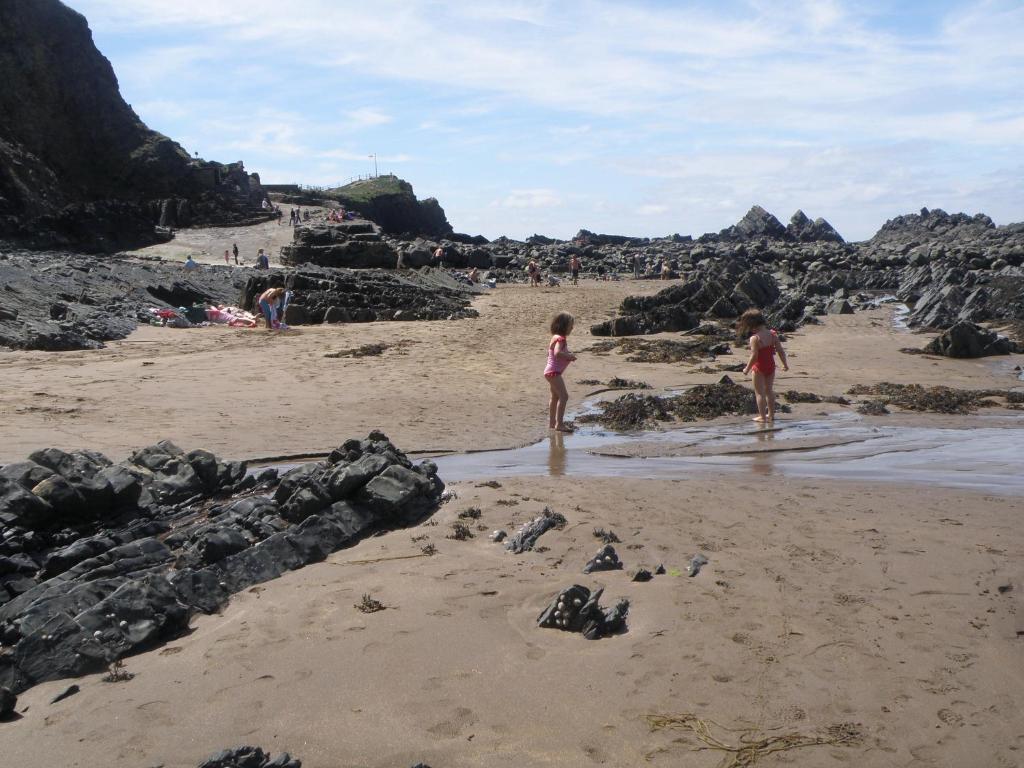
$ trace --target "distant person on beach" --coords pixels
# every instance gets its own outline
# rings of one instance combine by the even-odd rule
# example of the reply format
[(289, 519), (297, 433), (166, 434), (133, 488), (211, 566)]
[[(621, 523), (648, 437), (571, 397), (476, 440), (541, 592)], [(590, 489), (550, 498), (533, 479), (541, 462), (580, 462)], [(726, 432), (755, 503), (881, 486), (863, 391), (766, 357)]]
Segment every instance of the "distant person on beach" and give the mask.
[(445, 252), (443, 246), (438, 246), (438, 247), (433, 254), (433, 265), (440, 268), (444, 268), (444, 260)]
[(762, 423), (773, 422), (775, 411), (774, 379), (776, 368), (775, 357), (777, 353), (785, 372), (789, 370), (787, 357), (775, 330), (768, 330), (762, 310), (756, 308), (745, 311), (738, 321), (738, 332), (744, 336), (749, 335), (750, 357), (743, 371), (744, 375), (752, 373), (756, 400), (759, 415), (753, 420)]
[(548, 349), (547, 364), (544, 371), (544, 376), (548, 381), (550, 389), (549, 416), (549, 428), (561, 432), (573, 431), (564, 424), (564, 415), (568, 399), (568, 393), (562, 375), (569, 365), (578, 358), (568, 350), (566, 337), (571, 333), (574, 325), (574, 319), (572, 315), (563, 312), (555, 316), (550, 323), (550, 329), (552, 336)]
[(538, 265), (535, 260), (531, 259), (527, 266), (527, 271), (530, 281), (531, 288), (540, 285), (540, 270)]
[(238, 256), (239, 252), (238, 247), (236, 242), (232, 248), (234, 259), (235, 266), (239, 264)]
[(278, 306), (285, 294), (285, 290), (282, 286), (268, 289), (261, 293), (258, 299), (258, 305), (267, 323), (267, 329), (272, 331), (277, 325), (277, 312)]
[(667, 259), (662, 259), (660, 266), (660, 276), (662, 280), (666, 280), (670, 279), (670, 268), (669, 263)]
[(228, 250), (225, 250), (224, 254), (225, 264), (230, 266), (230, 255)]
[(634, 254), (632, 258), (632, 266), (634, 275), (634, 279), (639, 279), (641, 276), (641, 268), (640, 259), (638, 255)]
[(193, 259), (191, 255), (189, 255), (186, 260), (184, 264), (184, 269), (191, 271), (197, 269), (199, 265)]
[(574, 254), (570, 261), (570, 272), (573, 285), (578, 285), (578, 280), (581, 267), (581, 261), (578, 256)]
[(258, 252), (256, 266), (257, 269), (269, 269), (269, 259), (262, 248)]

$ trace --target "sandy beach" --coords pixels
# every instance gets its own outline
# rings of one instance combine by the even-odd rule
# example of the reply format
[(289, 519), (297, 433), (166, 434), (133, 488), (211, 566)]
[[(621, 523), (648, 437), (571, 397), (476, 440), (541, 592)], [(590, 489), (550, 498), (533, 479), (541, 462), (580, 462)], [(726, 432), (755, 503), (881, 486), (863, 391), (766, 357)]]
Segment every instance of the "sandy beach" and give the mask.
[[(311, 766), (484, 765), (717, 765), (728, 753), (708, 751), (691, 728), (652, 730), (649, 717), (693, 715), (726, 745), (783, 734), (829, 742), (765, 756), (763, 764), (893, 766), (1019, 765), (1024, 729), (1018, 696), (1024, 677), (1020, 595), (1024, 550), (1019, 497), (938, 487), (800, 479), (772, 474), (770, 460), (758, 471), (716, 472), (713, 467), (672, 479), (482, 476), (449, 485), (459, 495), (424, 524), (365, 541), (318, 564), (238, 594), (222, 614), (197, 618), (189, 635), (125, 662), (134, 679), (113, 685), (88, 676), (75, 697), (49, 705), (68, 682), (42, 683), (19, 698), (20, 720), (0, 724), (5, 759), (22, 766), (190, 766), (223, 746), (247, 742), (290, 751)], [(589, 324), (608, 318), (625, 295), (657, 291), (661, 283), (584, 281), (579, 288), (502, 287), (477, 299), (478, 320), (309, 327), (282, 334), (258, 330), (145, 328), (99, 352), (0, 353), (0, 407), (5, 426), (1, 461), (14, 461), (43, 446), (95, 448), (116, 457), (159, 438), (241, 459), (322, 453), (346, 439), (380, 427), (404, 450), (433, 454), (523, 445), (545, 437), (546, 389), (540, 376), (549, 315), (563, 309), (579, 318), (569, 345), (581, 353), (569, 376), (572, 409), (601, 385), (573, 383), (619, 376), (647, 382), (659, 392), (721, 378), (698, 365), (629, 363), (620, 354), (593, 355)], [(955, 361), (898, 352), (928, 339), (895, 327), (888, 307), (805, 327), (787, 340), (792, 369), (777, 386), (828, 395), (884, 380), (978, 388), (1012, 388), (1018, 359)], [(605, 601), (631, 600), (627, 633), (596, 642), (534, 626), (537, 616), (558, 590), (575, 583), (606, 588)], [(513, 556), (487, 538), (493, 529), (513, 530), (547, 506), (567, 516), (567, 527), (543, 535), (540, 551)], [(596, 527), (616, 532), (625, 570), (584, 576), (581, 567), (599, 548)], [(467, 542), (447, 538), (460, 511), (481, 509)], [(388, 345), (381, 356), (353, 359), (324, 356), (370, 343)], [(894, 417), (969, 429), (981, 417)], [(816, 404), (795, 406), (790, 421), (851, 408)], [(668, 572), (647, 583), (630, 582), (629, 571), (663, 564)], [(366, 616), (353, 607), (367, 593), (387, 608)], [(711, 562), (691, 580), (685, 566), (698, 550)], [(1002, 422), (1014, 424), (1017, 414), (1000, 409)], [(743, 362), (740, 351), (717, 362)]]
[[(569, 346), (581, 356), (567, 375), (571, 410), (603, 385), (578, 384), (579, 380), (605, 382), (615, 376), (649, 383), (655, 391), (720, 380), (722, 371), (702, 372), (705, 364), (630, 363), (617, 351), (603, 356), (587, 350), (602, 339), (589, 336), (589, 325), (610, 318), (625, 295), (654, 293), (665, 285), (658, 281), (583, 281), (579, 287), (541, 288), (502, 285), (473, 302), (481, 317), (457, 322), (396, 322), (300, 327), (286, 333), (212, 327), (189, 330), (146, 327), (100, 351), (52, 353), (0, 351), (0, 416), (6, 426), (0, 461), (14, 461), (41, 447), (88, 447), (117, 457), (166, 437), (187, 450), (197, 446), (237, 460), (324, 453), (348, 438), (380, 428), (405, 451), (422, 453), (510, 447), (537, 440), (546, 435), (547, 386), (542, 378), (549, 317), (564, 310), (578, 318)], [(932, 337), (894, 328), (891, 307), (823, 319), (822, 325), (805, 327), (787, 340), (792, 372), (779, 371), (777, 387), (838, 396), (854, 385), (889, 381), (970, 388), (1008, 388), (1020, 384), (1013, 369), (1024, 355), (961, 361), (900, 353), (902, 347), (921, 347)], [(370, 344), (387, 345), (382, 355), (362, 358), (324, 357)], [(797, 405), (795, 414), (836, 410), (836, 405)], [(743, 350), (718, 358), (718, 364), (744, 364)], [(676, 334), (660, 334), (644, 338), (675, 338)]]
[[(222, 615), (199, 618), (190, 635), (125, 663), (136, 678), (117, 685), (86, 677), (79, 695), (50, 706), (67, 682), (44, 683), (23, 695), (24, 718), (0, 726), (6, 759), (24, 766), (191, 766), (219, 745), (254, 743), (296, 754), (313, 766), (506, 765), (716, 766), (724, 753), (705, 750), (690, 730), (651, 731), (647, 716), (688, 714), (732, 728), (813, 735), (854, 734), (851, 745), (808, 747), (766, 758), (763, 765), (953, 766), (1018, 764), (1023, 725), (1017, 700), (1022, 680), (1019, 591), (1000, 594), (1000, 585), (1022, 583), (1019, 500), (944, 491), (793, 482), (753, 476), (669, 481), (503, 479), (497, 489), (464, 482), (431, 524), (374, 538), (312, 566), (238, 595)], [(558, 588), (574, 583), (605, 587), (608, 601), (627, 596), (632, 603), (627, 634), (598, 641), (535, 627), (535, 618)], [(548, 504), (567, 515), (568, 527), (542, 536), (545, 551), (513, 556), (487, 539), (487, 531), (524, 522)], [(585, 576), (578, 571), (600, 544), (591, 533), (598, 526), (617, 532), (627, 567), (665, 565), (669, 572), (647, 583), (630, 583), (626, 570)], [(459, 512), (472, 506), (483, 510), (475, 539), (445, 539)], [(711, 561), (693, 580), (679, 570), (698, 547)], [(382, 601), (388, 609), (366, 616), (353, 608), (364, 593)], [(741, 734), (715, 728), (715, 733), (734, 746)], [(427, 542), (439, 550), (433, 557), (414, 557)]]

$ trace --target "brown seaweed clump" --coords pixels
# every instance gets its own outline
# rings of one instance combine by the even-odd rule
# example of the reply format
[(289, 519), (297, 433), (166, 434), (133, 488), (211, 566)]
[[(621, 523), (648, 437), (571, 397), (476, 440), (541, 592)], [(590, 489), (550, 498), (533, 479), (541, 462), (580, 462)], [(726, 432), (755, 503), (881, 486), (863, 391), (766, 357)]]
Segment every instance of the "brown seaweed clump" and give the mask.
[(802, 392), (795, 390), (789, 390), (780, 394), (788, 403), (821, 403), (822, 399), (819, 395), (809, 392)]
[(690, 422), (712, 419), (728, 415), (746, 415), (757, 413), (753, 391), (732, 382), (696, 385), (682, 394), (672, 397), (661, 397), (631, 393), (610, 401), (599, 404), (600, 413), (586, 415), (578, 418), (578, 422), (598, 423), (607, 428), (624, 431), (652, 428), (659, 422), (673, 421)]
[(680, 421), (687, 422), (712, 419), (728, 415), (747, 415), (757, 413), (753, 391), (733, 382), (721, 382), (719, 383), (697, 385), (672, 399), (672, 412)]
[(627, 355), (627, 362), (661, 363), (694, 362), (718, 355), (731, 354), (729, 345), (708, 337), (698, 337), (680, 341), (657, 339), (627, 338), (619, 340), (620, 353)]
[(859, 405), (856, 410), (859, 414), (874, 416), (886, 415), (890, 413), (884, 401), (880, 400), (868, 400)]
[(678, 341), (669, 339), (648, 339), (632, 337), (596, 342), (585, 351), (598, 355), (605, 355), (617, 348), (620, 354), (627, 355), (627, 362), (660, 363), (676, 363), (680, 362), (693, 363), (719, 355), (732, 354), (729, 344), (715, 338), (698, 336)]
[(619, 377), (612, 377), (607, 383), (606, 387), (613, 389), (652, 389), (651, 385), (645, 382), (632, 380)]
[(620, 431), (639, 430), (653, 428), (657, 422), (664, 422), (673, 420), (668, 398), (630, 393), (611, 401), (599, 403), (600, 412), (581, 416), (575, 420), (579, 423), (597, 423), (605, 427)]
[(1014, 393), (997, 390), (977, 390), (957, 389), (943, 386), (925, 387), (918, 384), (898, 384), (884, 382), (874, 385), (856, 385), (849, 390), (848, 394), (859, 396), (873, 396), (884, 406), (895, 406), (908, 411), (945, 414), (969, 414), (980, 408), (1000, 405), (989, 398), (996, 397), (1005, 397), (1009, 399)]

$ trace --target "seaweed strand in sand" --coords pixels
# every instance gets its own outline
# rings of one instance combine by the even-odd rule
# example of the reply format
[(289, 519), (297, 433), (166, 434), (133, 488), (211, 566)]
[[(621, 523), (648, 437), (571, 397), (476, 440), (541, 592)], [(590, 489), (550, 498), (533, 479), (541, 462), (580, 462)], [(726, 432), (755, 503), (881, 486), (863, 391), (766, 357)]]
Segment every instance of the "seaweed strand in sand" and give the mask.
[[(793, 732), (769, 736), (759, 729), (734, 729), (725, 727), (711, 720), (702, 719), (691, 713), (677, 715), (648, 715), (647, 720), (652, 730), (673, 729), (689, 730), (704, 745), (696, 750), (708, 749), (725, 753), (719, 768), (749, 768), (766, 756), (775, 753), (809, 746), (839, 746), (856, 744), (862, 737), (859, 725), (844, 723), (830, 726), (824, 735), (811, 735)], [(716, 736), (713, 728), (739, 734), (737, 744), (730, 744), (724, 740), (726, 736)]]

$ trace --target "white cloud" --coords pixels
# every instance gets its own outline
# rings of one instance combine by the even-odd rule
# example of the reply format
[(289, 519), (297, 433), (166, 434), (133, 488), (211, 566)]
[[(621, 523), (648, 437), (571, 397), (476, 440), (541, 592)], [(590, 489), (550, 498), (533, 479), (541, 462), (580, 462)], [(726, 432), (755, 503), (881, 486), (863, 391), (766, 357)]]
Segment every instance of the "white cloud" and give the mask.
[[(161, 93), (160, 83), (198, 80), (212, 64), (295, 66), (304, 78), (322, 83), (334, 114), (297, 114), (261, 113), (254, 122), (202, 120), (205, 128), (185, 131), (214, 145), (258, 157), (275, 169), (305, 159), (359, 172), (373, 148), (391, 152), (389, 162), (435, 163), (438, 177), (455, 176), (450, 187), (478, 186), (455, 210), (490, 227), (502, 214), (512, 227), (553, 226), (573, 231), (604, 205), (647, 227), (696, 233), (729, 225), (753, 202), (763, 203), (783, 219), (797, 207), (830, 219), (845, 235), (866, 236), (887, 217), (925, 205), (984, 207), (1005, 218), (1024, 208), (1024, 191), (1004, 180), (1024, 153), (1024, 5), (1017, 0), (966, 0), (952, 9), (899, 7), (905, 26), (879, 20), (896, 6), (847, 0), (739, 0), (715, 4), (620, 2), (609, 0), (481, 0), (471, 3), (424, 0), (380, 0), (371, 7), (348, 0), (292, 0), (284, 14), (277, 0), (76, 0), (90, 22), (111, 33), (160, 29), (161, 39), (186, 38), (190, 43), (133, 56), (129, 69), (117, 71), (140, 93)], [(181, 120), (183, 109), (201, 118), (202, 110), (157, 99), (138, 104), (140, 113)], [(379, 135), (409, 127), (396, 143), (377, 141)], [(583, 204), (576, 197), (589, 192), (602, 199)], [(268, 105), (281, 90), (267, 90)]]
[(661, 204), (644, 204), (637, 208), (637, 214), (641, 216), (658, 216), (668, 212), (671, 208), (667, 205)]
[(389, 115), (375, 108), (366, 107), (350, 111), (346, 115), (348, 124), (354, 128), (366, 128), (379, 126), (392, 122), (393, 118)]
[(548, 208), (560, 206), (563, 202), (562, 198), (552, 189), (517, 189), (510, 191), (508, 195), (496, 204), (509, 208)]

